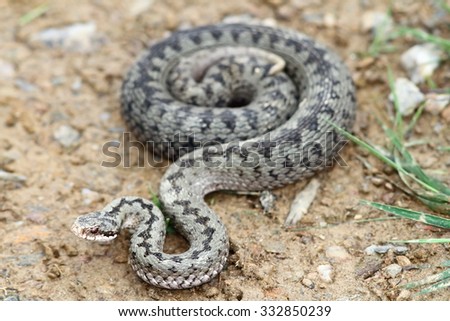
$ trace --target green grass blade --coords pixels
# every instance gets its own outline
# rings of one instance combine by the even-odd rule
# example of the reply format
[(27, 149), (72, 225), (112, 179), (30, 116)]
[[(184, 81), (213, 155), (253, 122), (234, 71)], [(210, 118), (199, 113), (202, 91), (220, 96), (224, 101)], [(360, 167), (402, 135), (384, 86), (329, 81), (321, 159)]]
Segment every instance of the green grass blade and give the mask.
[[(400, 174), (404, 175), (404, 180), (406, 180), (405, 176), (406, 177), (414, 181), (420, 185), (425, 189), (437, 194), (441, 194), (439, 190), (433, 187), (433, 183), (431, 186), (422, 181), (414, 175), (410, 173), (405, 169), (401, 163), (386, 156), (376, 148), (355, 136), (343, 129), (330, 122), (330, 124), (344, 136), (351, 141), (356, 144), (369, 151), (373, 155), (388, 165), (397, 170)], [(401, 144), (396, 137), (395, 133), (390, 130), (385, 129), (391, 134), (389, 138), (403, 150), (405, 155), (408, 159), (412, 159), (411, 155), (405, 151)], [(429, 177), (419, 169), (409, 166), (409, 167), (414, 169), (418, 174), (427, 181), (432, 181), (437, 185), (434, 179)], [(444, 204), (449, 201), (446, 195), (441, 195), (442, 200), (441, 200)], [(428, 195), (421, 195), (426, 201)], [(440, 187), (443, 189), (446, 189), (445, 185)], [(430, 201), (434, 200), (431, 197)], [(406, 185), (410, 186), (409, 184)]]
[(387, 71), (388, 82), (390, 89), (390, 90), (393, 96), (393, 103), (395, 110), (395, 117), (394, 128), (399, 137), (403, 137), (403, 121), (402, 116), (399, 110), (399, 101), (397, 92), (395, 86), (395, 82), (392, 70), (390, 66), (388, 64)]
[(24, 26), (28, 24), (37, 18), (44, 14), (49, 10), (49, 6), (46, 2), (34, 8), (19, 18), (19, 24), (20, 26)]
[(364, 148), (370, 152), (373, 155), (390, 166), (397, 170), (401, 170), (401, 168), (398, 168), (397, 164), (389, 158), (387, 157), (376, 148), (355, 136), (331, 122), (329, 122), (338, 132), (354, 143)]
[(432, 292), (436, 291), (450, 287), (450, 279), (446, 279), (420, 291), (418, 294), (428, 294)]
[(424, 278), (418, 281), (409, 283), (404, 285), (405, 288), (409, 289), (419, 287), (425, 285), (431, 284), (437, 282), (450, 278), (450, 269), (437, 274), (432, 275)]
[(422, 212), (407, 209), (398, 207), (370, 201), (362, 200), (361, 203), (390, 213), (395, 215), (426, 224), (434, 226), (445, 229), (450, 229), (450, 219), (446, 219), (438, 216)]
[(385, 20), (375, 27), (373, 39), (369, 47), (367, 52), (370, 56), (374, 57), (378, 56), (381, 52), (391, 52), (396, 48), (388, 43), (392, 38), (387, 32), (387, 27), (390, 19), (392, 19), (392, 10), (389, 6), (386, 16)]
[(449, 13), (450, 13), (450, 5), (447, 4), (445, 0), (438, 0), (438, 4), (440, 8), (441, 6), (441, 8)]
[(160, 200), (159, 199), (158, 194), (153, 191), (151, 187), (150, 188), (149, 186), (148, 191), (150, 194), (150, 199), (154, 204), (156, 206), (160, 209), (162, 210), (162, 204)]
[(414, 114), (413, 117), (410, 122), (407, 126), (404, 134), (406, 135), (412, 131), (412, 130), (415, 126), (422, 113), (425, 108), (425, 102), (422, 102), (419, 107)]
[(435, 44), (440, 47), (447, 52), (450, 51), (450, 40), (433, 35), (430, 34), (421, 29), (415, 28), (402, 27), (398, 27), (392, 36), (393, 38), (405, 36), (411, 36), (421, 41)]

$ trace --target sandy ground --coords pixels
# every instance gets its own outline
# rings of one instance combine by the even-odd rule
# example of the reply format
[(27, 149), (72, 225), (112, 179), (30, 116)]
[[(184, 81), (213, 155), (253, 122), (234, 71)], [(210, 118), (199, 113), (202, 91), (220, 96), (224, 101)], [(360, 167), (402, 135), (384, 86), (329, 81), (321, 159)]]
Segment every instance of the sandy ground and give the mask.
[[(226, 16), (247, 14), (307, 33), (335, 49), (349, 65), (358, 88), (358, 114), (354, 132), (381, 146), (386, 142), (375, 120), (377, 116), (387, 120), (387, 94), (386, 69), (389, 62), (397, 75), (405, 75), (399, 64), (400, 54), (415, 43), (407, 40), (396, 42), (397, 50), (373, 60), (363, 57), (371, 38), (361, 27), (363, 14), (372, 11), (386, 12), (388, 1), (338, 1), (230, 0), (226, 1), (192, 0), (151, 1), (148, 8), (140, 6), (144, 1), (97, 0), (47, 1), (48, 9), (45, 14), (21, 26), (19, 19), (42, 1), (2, 1), (0, 7), (0, 169), (22, 176), (13, 181), (0, 180), (0, 299), (43, 300), (448, 300), (450, 296), (448, 289), (425, 297), (401, 289), (402, 284), (441, 271), (438, 265), (449, 257), (449, 245), (410, 245), (406, 253), (364, 254), (365, 247), (398, 239), (450, 237), (450, 233), (405, 220), (387, 220), (358, 223), (354, 220), (386, 217), (382, 213), (357, 204), (362, 198), (418, 209), (424, 209), (390, 184), (374, 179), (380, 173), (397, 182), (397, 177), (361, 149), (348, 145), (343, 154), (348, 166), (335, 168), (317, 176), (321, 183), (319, 192), (307, 215), (294, 228), (284, 229), (283, 224), (292, 200), (306, 183), (300, 182), (275, 191), (277, 197), (276, 208), (271, 215), (263, 215), (257, 197), (219, 193), (208, 196), (208, 200), (229, 229), (232, 246), (227, 269), (214, 281), (195, 289), (174, 291), (158, 289), (141, 281), (127, 264), (128, 238), (124, 235), (111, 245), (92, 244), (77, 238), (70, 232), (70, 225), (79, 214), (100, 208), (107, 202), (120, 195), (150, 196), (149, 190), (157, 191), (164, 168), (110, 168), (102, 167), (102, 146), (105, 142), (118, 140), (125, 128), (119, 114), (119, 90), (124, 73), (142, 49), (155, 40), (178, 28), (219, 22)], [(435, 146), (448, 146), (450, 142), (449, 121), (425, 112), (412, 137), (431, 141), (414, 149), (419, 161), (428, 169), (445, 170), (443, 178), (448, 180), (449, 155), (435, 150)], [(39, 43), (35, 36), (45, 29), (65, 27), (79, 22), (96, 24), (94, 46), (87, 52), (76, 52)], [(395, 1), (393, 11), (396, 22), (423, 28), (434, 12), (428, 1)], [(450, 78), (448, 64), (440, 67), (433, 78), (438, 87), (445, 87)], [(180, 237), (170, 234), (166, 246), (168, 251), (180, 251), (187, 246)], [(324, 279), (317, 270), (323, 265), (332, 267), (331, 281)], [(450, 35), (442, 23), (434, 27), (446, 38)], [(392, 264), (401, 265), (402, 271), (393, 275), (388, 271)], [(375, 166), (370, 170), (364, 168), (363, 160)], [(65, 147), (61, 135), (69, 140)]]

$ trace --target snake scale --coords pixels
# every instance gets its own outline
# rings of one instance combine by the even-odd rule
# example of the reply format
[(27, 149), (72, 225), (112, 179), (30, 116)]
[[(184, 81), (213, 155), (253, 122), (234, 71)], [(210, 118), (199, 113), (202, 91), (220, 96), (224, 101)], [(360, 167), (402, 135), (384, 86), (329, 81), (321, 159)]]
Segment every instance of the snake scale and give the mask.
[[(124, 80), (121, 97), (123, 118), (132, 132), (140, 141), (152, 143), (154, 153), (177, 160), (166, 171), (161, 181), (159, 193), (164, 213), (149, 200), (129, 196), (116, 199), (101, 210), (78, 217), (72, 227), (73, 232), (82, 238), (99, 241), (110, 241), (117, 236), (121, 227), (132, 230), (129, 262), (140, 278), (155, 286), (171, 289), (190, 288), (208, 282), (218, 275), (225, 266), (230, 246), (225, 226), (203, 199), (206, 194), (218, 190), (260, 191), (276, 188), (310, 176), (331, 164), (338, 151), (342, 139), (333, 124), (349, 130), (354, 122), (356, 105), (355, 92), (349, 72), (336, 54), (312, 39), (296, 31), (259, 25), (233, 24), (217, 24), (175, 32), (147, 49), (131, 68)], [(183, 254), (169, 254), (163, 252), (166, 227), (165, 216), (170, 218), (176, 228), (191, 245)]]

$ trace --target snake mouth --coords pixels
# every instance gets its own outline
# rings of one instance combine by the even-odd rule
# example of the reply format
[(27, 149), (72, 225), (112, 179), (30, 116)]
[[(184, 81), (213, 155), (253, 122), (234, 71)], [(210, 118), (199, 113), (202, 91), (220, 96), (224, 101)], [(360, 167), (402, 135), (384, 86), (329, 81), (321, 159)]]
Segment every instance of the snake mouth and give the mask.
[(75, 235), (79, 237), (90, 241), (94, 241), (104, 243), (108, 243), (112, 241), (116, 238), (118, 234), (114, 232), (108, 231), (101, 231), (96, 227), (83, 227), (76, 224), (73, 224), (71, 228), (72, 231)]

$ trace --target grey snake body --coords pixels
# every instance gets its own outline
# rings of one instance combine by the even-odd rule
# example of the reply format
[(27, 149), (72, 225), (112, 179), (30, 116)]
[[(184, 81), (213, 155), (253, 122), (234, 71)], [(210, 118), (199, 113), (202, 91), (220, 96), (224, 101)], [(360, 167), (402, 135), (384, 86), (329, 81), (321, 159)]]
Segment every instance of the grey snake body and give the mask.
[(134, 230), (131, 240), (129, 262), (140, 277), (147, 282), (160, 287), (174, 289), (194, 287), (211, 280), (224, 268), (227, 259), (229, 245), (226, 227), (204, 201), (205, 194), (218, 190), (258, 191), (276, 188), (310, 176), (331, 164), (342, 138), (332, 124), (350, 130), (355, 118), (355, 92), (348, 70), (334, 53), (310, 38), (294, 31), (256, 25), (222, 24), (206, 26), (178, 32), (150, 47), (134, 64), (125, 78), (122, 90), (122, 114), (128, 126), (140, 141), (152, 141), (154, 153), (178, 159), (168, 168), (161, 181), (159, 195), (165, 214), (190, 244), (190, 248), (182, 254), (168, 254), (162, 252), (166, 227), (164, 216), (152, 202), (138, 197), (124, 197), (116, 199), (103, 209), (78, 217), (71, 229), (78, 235), (91, 240), (106, 241), (115, 238), (122, 226)]

